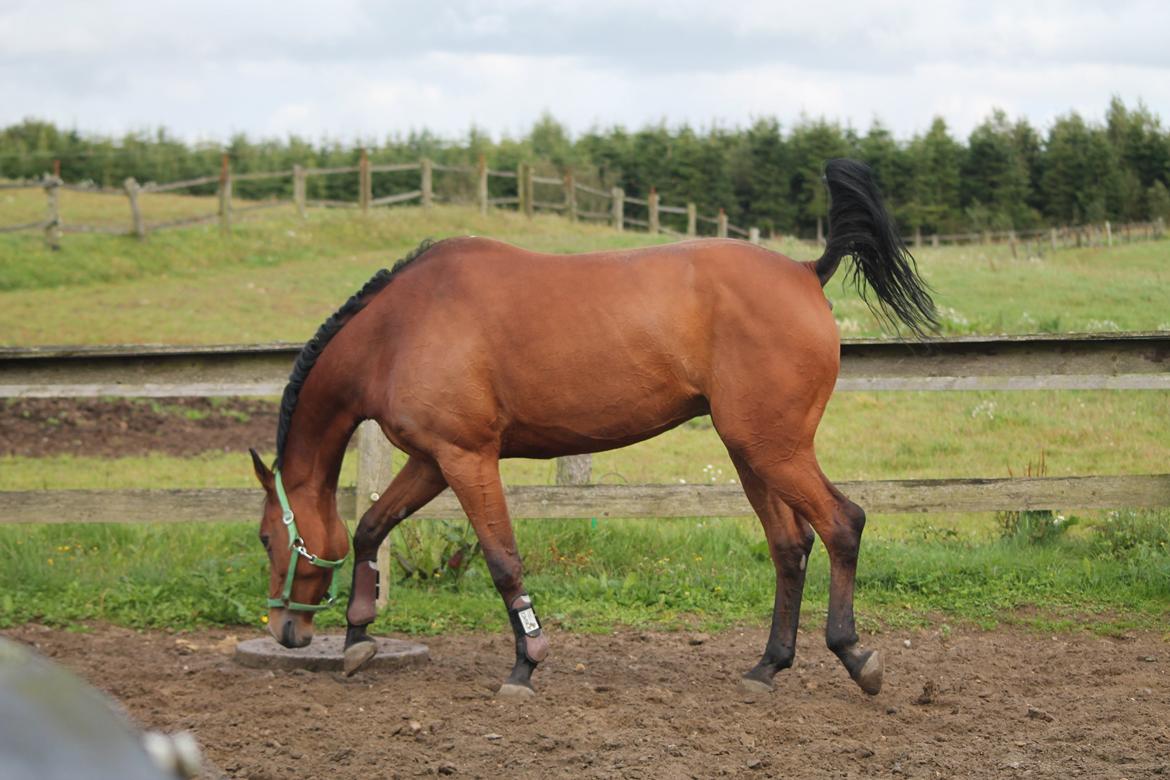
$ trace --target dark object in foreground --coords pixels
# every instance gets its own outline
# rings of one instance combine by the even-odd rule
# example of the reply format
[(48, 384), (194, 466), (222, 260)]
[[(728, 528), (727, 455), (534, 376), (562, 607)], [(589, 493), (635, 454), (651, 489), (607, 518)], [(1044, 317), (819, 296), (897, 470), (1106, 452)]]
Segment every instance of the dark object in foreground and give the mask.
[(0, 778), (7, 780), (45, 780), (85, 778), (89, 780), (170, 780), (197, 776), (200, 764), (199, 750), (190, 734), (168, 736), (158, 733), (139, 734), (98, 692), (67, 671), (36, 655), (24, 646), (0, 637), (0, 758)]

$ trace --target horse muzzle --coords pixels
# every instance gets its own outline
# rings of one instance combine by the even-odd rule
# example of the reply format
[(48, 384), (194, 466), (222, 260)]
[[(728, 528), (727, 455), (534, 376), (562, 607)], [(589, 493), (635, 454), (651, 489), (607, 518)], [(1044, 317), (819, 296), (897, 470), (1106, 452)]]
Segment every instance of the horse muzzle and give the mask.
[(270, 633), (278, 643), (287, 648), (299, 648), (307, 646), (311, 643), (314, 633), (311, 620), (306, 620), (302, 614), (283, 610), (273, 610), (268, 626)]

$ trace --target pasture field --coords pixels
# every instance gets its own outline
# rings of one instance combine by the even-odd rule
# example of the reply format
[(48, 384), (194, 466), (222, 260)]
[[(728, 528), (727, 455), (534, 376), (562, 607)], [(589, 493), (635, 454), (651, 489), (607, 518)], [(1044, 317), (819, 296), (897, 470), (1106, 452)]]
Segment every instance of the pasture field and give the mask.
[[(312, 212), (306, 223), (282, 207), (240, 222), (226, 238), (215, 225), (161, 232), (146, 239), (67, 234), (62, 252), (49, 252), (37, 234), (0, 236), (0, 344), (299, 342), (376, 270), (405, 253), (426, 235), (485, 234), (546, 252), (648, 245), (668, 239), (504, 212), (482, 217), (472, 208), (442, 206), (431, 210), (404, 208), (372, 213)], [(874, 516), (867, 528), (858, 580), (858, 613), (864, 630), (946, 621), (1020, 622), (1052, 628), (1086, 626), (1109, 632), (1163, 625), (1170, 610), (1170, 515), (1121, 511), (1065, 518), (1040, 542), (1018, 533), (1003, 539), (992, 516)], [(1020, 475), (1043, 457), (1050, 475), (1164, 472), (1170, 460), (1170, 398), (1163, 392), (1033, 392), (1029, 393), (842, 393), (831, 402), (817, 442), (823, 465), (833, 479)], [(187, 627), (219, 623), (257, 624), (262, 612), (264, 558), (250, 517), (240, 524), (112, 527), (69, 525), (0, 529), (0, 626), (37, 620), (76, 627), (94, 618), (134, 626)], [(691, 520), (528, 521), (517, 524), (530, 587), (545, 617), (559, 627), (604, 631), (616, 624), (708, 628), (764, 621), (770, 613), (774, 578), (756, 521), (733, 518), (702, 522)], [(936, 289), (947, 334), (1170, 329), (1170, 241), (1012, 257), (1008, 247), (925, 249), (918, 254), (921, 271)], [(111, 458), (82, 454), (0, 455), (0, 489), (237, 486), (253, 484), (244, 447), (272, 448), (270, 440), (241, 442), (233, 451), (178, 457), (141, 452)], [(700, 419), (645, 444), (595, 456), (594, 477), (603, 482), (703, 482), (735, 478), (714, 432)], [(503, 630), (505, 618), (481, 563), (458, 584), (397, 585), (376, 628), (436, 633), (453, 627)], [(881, 333), (864, 305), (836, 279), (828, 290), (844, 337)], [(820, 624), (826, 601), (826, 562), (818, 544), (805, 599), (805, 624)], [(125, 210), (124, 198), (68, 193), (63, 210), (116, 220)], [(505, 464), (505, 480), (514, 484), (551, 482), (550, 462), (516, 461)], [(215, 207), (213, 198), (158, 197), (156, 218)], [(810, 246), (784, 241), (778, 248), (802, 260), (817, 254)], [(325, 625), (338, 625), (339, 612), (322, 616)], [(341, 481), (353, 484), (352, 458)]]
[[(303, 223), (288, 206), (248, 215), (225, 237), (214, 224), (152, 233), (146, 240), (93, 234), (66, 235), (60, 252), (49, 251), (39, 233), (0, 234), (0, 344), (241, 343), (306, 340), (321, 321), (377, 270), (405, 254), (423, 238), (470, 234), (490, 236), (539, 251), (568, 252), (643, 246), (673, 239), (629, 231), (618, 233), (603, 225), (573, 224), (557, 216), (526, 217), (510, 211), (494, 211), (484, 218), (472, 207), (438, 206), (429, 211), (415, 207), (374, 210), (367, 218), (349, 210), (316, 210)], [(1170, 241), (1161, 241), (1030, 254), (1022, 247), (1017, 258), (1002, 244), (918, 250), (920, 271), (936, 291), (946, 334), (1161, 330), (1170, 328)], [(839, 274), (827, 288), (844, 337), (879, 336), (883, 331)], [(69, 192), (79, 212), (119, 220), (126, 209), (123, 197)], [(215, 199), (155, 194), (163, 213), (214, 213)], [(0, 223), (20, 222), (8, 209), (27, 200), (43, 207), (43, 194), (19, 189), (0, 196)], [(801, 261), (820, 254), (811, 245), (786, 238), (768, 246)], [(144, 203), (150, 221), (153, 205)]]

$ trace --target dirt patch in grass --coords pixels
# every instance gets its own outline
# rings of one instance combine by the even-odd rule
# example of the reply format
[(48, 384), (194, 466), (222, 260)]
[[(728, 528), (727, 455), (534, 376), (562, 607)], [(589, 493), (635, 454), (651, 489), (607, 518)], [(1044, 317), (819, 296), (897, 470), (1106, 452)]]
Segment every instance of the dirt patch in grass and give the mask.
[(12, 399), (0, 405), (0, 455), (39, 457), (63, 454), (86, 456), (120, 457), (158, 453), (179, 456), (189, 456), (214, 451), (237, 451), (274, 442), (279, 407), (273, 402), (256, 399), (167, 398), (154, 401), (123, 399)]
[(1170, 774), (1170, 645), (1161, 633), (1136, 632), (1112, 639), (1082, 634), (1045, 635), (1021, 630), (884, 633), (868, 640), (886, 655), (886, 686), (876, 698), (862, 695), (817, 636), (801, 634), (797, 666), (778, 675), (775, 692), (765, 696), (738, 693), (736, 681), (765, 643), (766, 632), (755, 628), (714, 635), (621, 631), (612, 635), (555, 634), (552, 656), (535, 675), (540, 697), (520, 706), (492, 698), (510, 665), (511, 639), (502, 634), (428, 637), (433, 661), (425, 668), (396, 672), (363, 672), (349, 680), (332, 673), (274, 672), (241, 668), (229, 658), (235, 640), (223, 631), (183, 635), (103, 627), (82, 634), (29, 625), (4, 632), (34, 646), (119, 700), (139, 723), (149, 728), (194, 730), (216, 770), (238, 778), (330, 777), (335, 778), (410, 777), (445, 774), (461, 777), (1004, 777), (1152, 777)]

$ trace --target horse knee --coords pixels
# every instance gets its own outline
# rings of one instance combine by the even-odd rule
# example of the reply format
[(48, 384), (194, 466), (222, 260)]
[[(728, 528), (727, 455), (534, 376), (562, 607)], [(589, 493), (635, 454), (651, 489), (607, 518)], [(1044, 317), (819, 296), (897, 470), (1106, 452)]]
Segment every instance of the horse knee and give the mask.
[(365, 524), (359, 524), (358, 528), (354, 531), (353, 542), (355, 560), (362, 560), (364, 556), (370, 557), (371, 553), (375, 554), (381, 540), (376, 535), (372, 527)]

